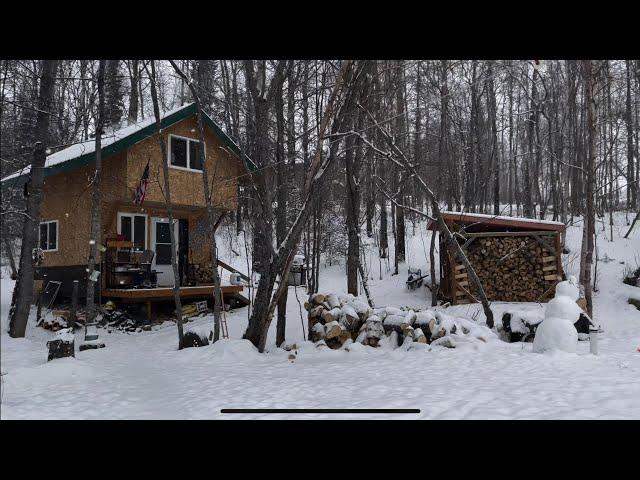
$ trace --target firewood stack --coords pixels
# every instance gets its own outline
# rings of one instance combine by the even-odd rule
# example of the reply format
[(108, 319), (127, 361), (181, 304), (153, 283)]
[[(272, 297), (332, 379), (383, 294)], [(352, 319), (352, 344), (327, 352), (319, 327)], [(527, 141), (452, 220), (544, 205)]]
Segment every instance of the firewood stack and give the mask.
[[(445, 346), (456, 347), (453, 338), (470, 335), (477, 338), (479, 330), (485, 336), (488, 329), (479, 326), (470, 320), (451, 317), (440, 312), (427, 311), (418, 311), (389, 307), (371, 309), (365, 302), (350, 295), (318, 294), (311, 295), (305, 306), (308, 312), (309, 340), (319, 345), (337, 349), (352, 343), (359, 343), (374, 347), (386, 345), (392, 348), (401, 347), (408, 350), (440, 340)], [(451, 337), (450, 341), (443, 337)]]
[(208, 263), (193, 264), (189, 264), (189, 280), (198, 283), (209, 283), (213, 282), (213, 269), (212, 265), (209, 261)]
[(333, 294), (328, 295), (317, 293), (310, 296), (309, 301), (305, 302), (305, 307), (308, 312), (309, 339), (314, 342), (324, 340), (329, 347), (334, 349), (339, 348), (349, 339), (354, 341), (371, 313), (370, 307), (364, 302), (357, 299), (352, 295), (340, 296)]
[[(514, 302), (539, 301), (547, 294), (553, 295), (554, 286), (561, 278), (556, 266), (556, 257), (531, 236), (486, 237), (478, 238), (467, 247), (467, 257), (474, 268), (481, 282), (489, 300)], [(463, 268), (457, 267), (455, 278), (456, 284), (469, 291), (478, 299), (477, 292)], [(463, 289), (457, 288), (458, 293)], [(457, 293), (458, 297), (465, 296)]]

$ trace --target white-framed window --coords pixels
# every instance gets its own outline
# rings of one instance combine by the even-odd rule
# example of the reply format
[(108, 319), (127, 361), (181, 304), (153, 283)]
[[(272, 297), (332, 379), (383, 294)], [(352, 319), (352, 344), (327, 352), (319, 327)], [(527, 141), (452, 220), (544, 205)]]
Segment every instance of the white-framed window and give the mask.
[(43, 251), (48, 252), (58, 251), (58, 234), (59, 236), (58, 220), (50, 220), (52, 221), (41, 222), (39, 225), (39, 246)]
[(135, 251), (143, 251), (147, 249), (147, 214), (139, 214), (118, 212), (118, 223), (117, 228), (118, 234), (123, 235), (126, 241), (133, 241)]
[(202, 172), (202, 163), (199, 146), (200, 142), (194, 139), (179, 136), (171, 134), (168, 138), (168, 153), (169, 157), (168, 161), (170, 167), (179, 169)]

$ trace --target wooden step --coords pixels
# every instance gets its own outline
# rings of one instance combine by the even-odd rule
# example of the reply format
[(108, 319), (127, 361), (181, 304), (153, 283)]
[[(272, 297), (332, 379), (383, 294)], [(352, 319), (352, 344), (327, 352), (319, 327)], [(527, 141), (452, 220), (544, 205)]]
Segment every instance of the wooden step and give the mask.
[(462, 274), (457, 274), (455, 275), (455, 279), (467, 278), (468, 276), (468, 274), (466, 273), (460, 273)]
[(557, 267), (555, 266), (557, 265), (549, 265), (542, 268), (543, 271), (555, 271)]
[(465, 267), (464, 265), (456, 265), (454, 268), (455, 271), (458, 271), (466, 268)]
[(547, 275), (543, 277), (545, 278), (543, 279), (552, 281), (555, 280), (561, 280), (561, 276), (556, 274), (552, 274), (554, 275)]
[(544, 256), (542, 259), (543, 263), (555, 262), (556, 258), (556, 257), (552, 255), (553, 256)]

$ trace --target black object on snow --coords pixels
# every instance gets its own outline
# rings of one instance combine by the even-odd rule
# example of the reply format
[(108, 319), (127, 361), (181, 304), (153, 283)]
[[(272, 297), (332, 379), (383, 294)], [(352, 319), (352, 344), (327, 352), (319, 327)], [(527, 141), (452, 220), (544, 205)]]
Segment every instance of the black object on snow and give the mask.
[(55, 359), (67, 357), (75, 357), (74, 341), (69, 341), (61, 339), (53, 340), (47, 342), (48, 352), (48, 361)]
[(195, 332), (189, 331), (184, 334), (183, 341), (183, 348), (197, 347), (206, 346), (210, 344), (206, 336), (201, 336)]
[[(509, 342), (513, 343), (522, 341), (527, 342), (532, 342), (539, 324), (534, 324), (536, 325), (528, 324), (523, 318), (525, 325), (529, 328), (529, 333), (512, 332), (511, 325), (512, 314), (508, 312), (504, 312), (502, 318), (502, 322), (505, 332), (509, 333)], [(594, 325), (584, 313), (581, 313), (579, 319), (573, 324), (578, 334), (589, 334), (590, 330), (590, 327)]]

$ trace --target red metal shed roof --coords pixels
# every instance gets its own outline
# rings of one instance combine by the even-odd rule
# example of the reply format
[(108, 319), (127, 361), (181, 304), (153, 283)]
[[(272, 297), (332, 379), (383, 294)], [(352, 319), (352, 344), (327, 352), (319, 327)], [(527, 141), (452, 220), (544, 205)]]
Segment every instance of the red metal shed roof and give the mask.
[[(446, 211), (442, 213), (443, 218), (448, 225), (455, 223), (465, 225), (477, 224), (478, 227), (489, 227), (491, 226), (503, 228), (516, 228), (521, 231), (523, 230), (542, 231), (563, 231), (566, 227), (564, 223), (560, 222), (533, 219), (527, 218), (500, 216), (460, 212)], [(432, 221), (427, 228), (431, 229), (435, 229)]]

